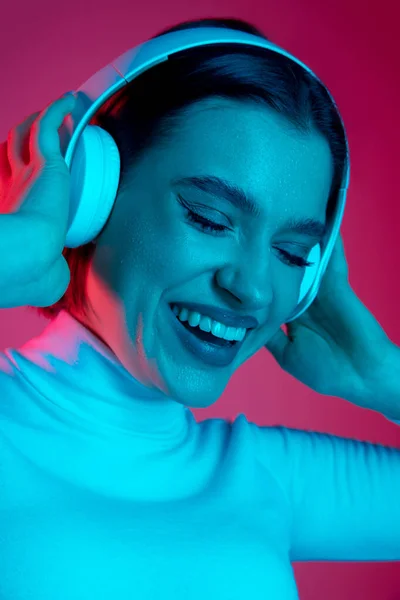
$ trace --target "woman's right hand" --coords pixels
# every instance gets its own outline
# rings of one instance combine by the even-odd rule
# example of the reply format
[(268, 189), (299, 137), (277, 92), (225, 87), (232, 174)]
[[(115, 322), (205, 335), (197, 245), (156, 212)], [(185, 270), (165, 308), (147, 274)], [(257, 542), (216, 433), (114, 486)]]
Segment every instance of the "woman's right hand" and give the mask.
[(0, 144), (0, 308), (12, 308), (26, 305), (44, 307), (52, 305), (63, 296), (68, 287), (70, 279), (69, 267), (62, 253), (65, 245), (69, 213), (70, 189), (70, 172), (61, 153), (58, 129), (75, 105), (75, 96), (66, 95), (49, 104), (43, 111), (32, 114), (9, 131), (6, 141)]

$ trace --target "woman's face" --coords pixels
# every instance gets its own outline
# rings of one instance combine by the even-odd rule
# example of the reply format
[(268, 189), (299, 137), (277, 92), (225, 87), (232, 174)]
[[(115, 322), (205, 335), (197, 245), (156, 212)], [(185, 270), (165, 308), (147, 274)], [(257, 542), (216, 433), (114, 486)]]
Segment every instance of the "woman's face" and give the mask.
[[(192, 407), (207, 407), (219, 398), (233, 373), (242, 363), (259, 350), (286, 320), (296, 306), (304, 269), (288, 263), (288, 254), (306, 259), (310, 249), (321, 240), (317, 236), (297, 232), (287, 228), (288, 219), (313, 219), (325, 223), (325, 213), (333, 172), (332, 159), (327, 141), (316, 133), (304, 135), (297, 132), (277, 113), (255, 105), (228, 100), (212, 98), (194, 104), (182, 119), (182, 123), (162, 146), (151, 148), (132, 168), (119, 191), (112, 213), (98, 240), (89, 270), (86, 288), (89, 304), (93, 309), (88, 319), (74, 315), (110, 347), (127, 371), (146, 386), (160, 390), (180, 403)], [(224, 366), (213, 364), (188, 349), (175, 325), (171, 304), (201, 303), (228, 310), (239, 316), (254, 316), (259, 326), (249, 330), (233, 361)], [(213, 194), (181, 179), (206, 176), (225, 180), (240, 189), (257, 204), (259, 214), (251, 214), (230, 202), (215, 190)], [(189, 210), (226, 228), (216, 233), (191, 220)]]

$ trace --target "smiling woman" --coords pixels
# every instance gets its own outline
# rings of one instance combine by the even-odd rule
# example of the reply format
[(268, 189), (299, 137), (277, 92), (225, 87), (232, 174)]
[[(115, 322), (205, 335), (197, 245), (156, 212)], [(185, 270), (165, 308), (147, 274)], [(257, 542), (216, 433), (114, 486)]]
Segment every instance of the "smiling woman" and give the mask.
[[(312, 127), (321, 133), (329, 143), (334, 165), (334, 169), (326, 216), (328, 221), (333, 208), (333, 199), (340, 183), (346, 152), (344, 133), (340, 121), (324, 88), (304, 70), (281, 55), (267, 51), (259, 52), (254, 48), (217, 49), (203, 47), (174, 57), (140, 76), (107, 103), (93, 121), (112, 134), (118, 145), (121, 156), (121, 186), (131, 167), (149, 147), (162, 141), (180, 124), (188, 107), (197, 101), (211, 96), (251, 102), (271, 109), (285, 118), (286, 124), (296, 131), (306, 133)], [(94, 251), (94, 245), (90, 243), (75, 249), (65, 248), (63, 253), (68, 263), (71, 273), (70, 285), (62, 298), (52, 306), (30, 309), (49, 319), (54, 319), (61, 310), (87, 315), (88, 301), (85, 284), (88, 266)], [(196, 27), (226, 27), (254, 34), (267, 39), (263, 32), (251, 24), (240, 19), (226, 18), (187, 21), (161, 31), (158, 36), (169, 32)], [(206, 185), (204, 178), (196, 184)], [(206, 184), (209, 190), (211, 183), (209, 179)], [(316, 235), (323, 233), (317, 230)]]
[[(388, 351), (387, 336), (348, 286), (347, 267), (339, 235), (315, 302), (288, 326), (288, 336), (276, 336), (298, 303), (303, 280), (314, 268), (305, 269), (330, 219), (348, 147), (337, 112), (321, 85), (288, 59), (271, 51), (209, 47), (182, 53), (142, 74), (109, 102), (93, 120), (115, 138), (121, 156), (122, 176), (111, 214), (93, 243), (63, 252), (71, 269), (70, 287), (58, 303), (38, 311), (54, 320), (43, 333), (21, 347), (0, 354), (0, 600), (34, 597), (43, 600), (118, 598), (208, 598), (298, 600), (292, 561), (379, 561), (400, 559), (400, 451), (296, 429), (255, 425), (242, 413), (232, 420), (217, 418), (195, 420), (190, 408), (205, 408), (218, 401), (236, 369), (267, 343), (283, 369), (319, 393), (338, 393), (366, 408), (376, 409), (376, 397), (394, 418), (398, 415), (398, 353)], [(57, 124), (50, 109), (28, 139), (38, 154), (53, 147), (45, 166), (36, 158), (39, 185), (20, 199), (26, 220), (10, 215), (11, 227), (39, 214), (46, 185), (51, 222), (38, 230), (34, 242), (57, 238), (63, 243), (60, 210), (54, 211), (53, 198), (63, 199), (67, 216), (70, 176), (59, 150)], [(6, 148), (19, 190), (21, 180), (31, 183), (32, 171), (25, 166), (18, 130), (11, 129)], [(259, 387), (244, 379), (244, 399), (267, 404), (275, 394), (264, 366)], [(176, 27), (219, 25), (259, 33), (248, 24), (231, 20), (208, 20)], [(92, 152), (76, 179), (85, 183)], [(103, 161), (92, 171), (101, 188), (102, 176)], [(55, 251), (40, 261), (50, 273)], [(45, 177), (63, 166), (51, 187)], [(24, 254), (40, 256), (29, 242)]]
[[(106, 225), (93, 243), (63, 252), (71, 271), (71, 282), (64, 296), (54, 305), (34, 310), (51, 319), (64, 309), (110, 347), (128, 371), (144, 385), (158, 389), (185, 405), (208, 406), (218, 399), (236, 368), (260, 349), (294, 311), (311, 250), (320, 242), (333, 209), (346, 155), (346, 141), (340, 118), (325, 88), (303, 68), (280, 54), (254, 47), (198, 47), (175, 55), (140, 75), (106, 103), (91, 121), (110, 133), (118, 147), (121, 159), (121, 176), (116, 201)], [(216, 19), (194, 22), (195, 26), (217, 25), (254, 33), (260, 32), (242, 21)], [(240, 339), (242, 331), (231, 330), (227, 314), (237, 322), (241, 318), (258, 324)], [(184, 312), (175, 318), (170, 306), (181, 306)], [(167, 30), (171, 31), (194, 26), (192, 21)], [(202, 309), (193, 311), (188, 307), (200, 302)], [(220, 320), (215, 317), (217, 309), (224, 313)]]

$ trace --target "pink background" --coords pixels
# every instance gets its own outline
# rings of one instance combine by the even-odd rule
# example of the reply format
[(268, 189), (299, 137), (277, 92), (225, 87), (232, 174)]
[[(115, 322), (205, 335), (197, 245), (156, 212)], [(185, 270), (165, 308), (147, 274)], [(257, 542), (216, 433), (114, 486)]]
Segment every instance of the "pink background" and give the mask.
[[(395, 343), (400, 345), (400, 321), (398, 317), (400, 244), (399, 239), (400, 206), (398, 177), (399, 97), (400, 91), (398, 33), (400, 6), (395, 0), (338, 0), (331, 2), (316, 0), (211, 0), (207, 1), (153, 0), (144, 3), (116, 0), (96, 4), (87, 0), (3, 1), (0, 22), (0, 62), (1, 92), (0, 139), (4, 139), (10, 127), (63, 93), (76, 87), (117, 56), (167, 26), (186, 19), (217, 16), (231, 16), (246, 19), (261, 27), (271, 39), (303, 60), (323, 79), (335, 97), (345, 121), (352, 155), (352, 175), (347, 209), (342, 228), (353, 288), (377, 318)], [(291, 427), (319, 431), (400, 448), (400, 429), (376, 413), (358, 408), (340, 399), (319, 396), (282, 371), (263, 349), (235, 374), (220, 400), (208, 409), (193, 410), (197, 420), (212, 417), (234, 418), (241, 411), (260, 425), (282, 424)], [(392, 563), (295, 563), (295, 571), (301, 600), (400, 600), (400, 562)], [(21, 308), (0, 312), (0, 349), (17, 346), (41, 331), (48, 322)]]

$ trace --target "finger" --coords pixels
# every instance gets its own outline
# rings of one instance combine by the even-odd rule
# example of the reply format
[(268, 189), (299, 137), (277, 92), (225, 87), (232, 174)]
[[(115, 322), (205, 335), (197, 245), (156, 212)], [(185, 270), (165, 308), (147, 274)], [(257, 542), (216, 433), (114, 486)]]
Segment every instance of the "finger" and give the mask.
[(29, 116), (22, 122), (17, 125), (10, 130), (7, 137), (7, 153), (8, 159), (12, 172), (15, 173), (29, 163), (29, 147), (28, 143), (29, 137), (29, 131), (33, 121), (37, 118), (41, 111), (37, 111)]
[(29, 148), (31, 161), (42, 163), (56, 159), (58, 160), (61, 156), (60, 141), (58, 130), (62, 124), (66, 116), (70, 113), (74, 106), (75, 102), (75, 97), (71, 94), (63, 96), (43, 110), (32, 124), (29, 142)]

